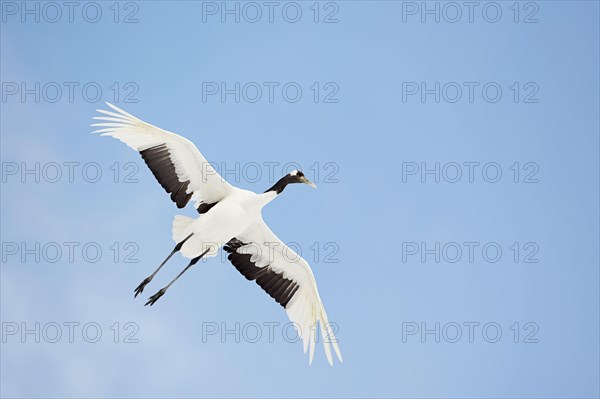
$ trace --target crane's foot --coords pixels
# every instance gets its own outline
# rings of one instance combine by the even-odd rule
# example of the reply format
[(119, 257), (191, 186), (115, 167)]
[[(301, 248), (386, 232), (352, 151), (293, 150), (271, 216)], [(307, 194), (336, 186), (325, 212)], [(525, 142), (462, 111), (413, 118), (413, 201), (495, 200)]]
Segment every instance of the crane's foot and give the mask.
[(163, 296), (166, 291), (166, 288), (164, 288), (160, 290), (155, 294), (149, 298), (145, 305), (145, 306), (149, 305), (152, 306), (159, 298)]
[(148, 277), (144, 280), (143, 280), (135, 290), (135, 293), (134, 298), (138, 296), (141, 292), (142, 293), (146, 285), (152, 281), (152, 277)]

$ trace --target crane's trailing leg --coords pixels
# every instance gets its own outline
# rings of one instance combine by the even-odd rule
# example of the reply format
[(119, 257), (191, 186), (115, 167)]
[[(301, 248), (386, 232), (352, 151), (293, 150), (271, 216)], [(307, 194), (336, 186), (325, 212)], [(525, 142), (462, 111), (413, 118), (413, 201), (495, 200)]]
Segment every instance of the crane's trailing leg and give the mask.
[(169, 284), (160, 290), (155, 294), (149, 298), (145, 305), (145, 306), (149, 305), (151, 306), (161, 297), (162, 297), (169, 287), (178, 279), (192, 266), (196, 263), (205, 255), (209, 252), (210, 248), (197, 257), (192, 259), (188, 265), (176, 276)]
[(134, 298), (138, 296), (141, 292), (142, 293), (146, 285), (151, 282), (154, 277), (164, 265), (174, 254), (180, 250), (183, 245), (194, 233), (188, 235), (184, 240), (177, 244), (170, 254), (168, 256), (153, 273), (140, 283), (139, 286), (135, 289), (135, 293)]

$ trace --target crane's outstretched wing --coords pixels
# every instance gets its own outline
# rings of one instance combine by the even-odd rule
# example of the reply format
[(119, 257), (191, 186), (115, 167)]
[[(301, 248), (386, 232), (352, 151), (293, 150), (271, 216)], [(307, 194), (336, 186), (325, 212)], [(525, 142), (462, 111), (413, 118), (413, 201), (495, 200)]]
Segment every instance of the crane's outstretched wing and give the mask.
[(234, 188), (230, 185), (219, 175), (198, 150), (192, 142), (185, 138), (174, 133), (169, 132), (147, 123), (111, 104), (105, 103), (115, 111), (97, 110), (103, 115), (92, 118), (103, 122), (91, 124), (101, 129), (94, 131), (104, 136), (111, 136), (123, 142), (140, 153), (142, 157), (158, 181), (176, 204), (178, 208), (183, 208), (192, 199), (196, 201), (196, 207), (200, 213), (205, 213), (215, 204), (229, 194)]
[(249, 280), (255, 280), (259, 286), (280, 304), (284, 307), (290, 319), (294, 324), (300, 337), (303, 341), (304, 354), (310, 346), (309, 362), (312, 363), (315, 346), (317, 322), (319, 323), (325, 351), (329, 364), (333, 366), (333, 361), (330, 347), (331, 343), (340, 362), (342, 362), (342, 356), (318, 293), (316, 282), (308, 263), (278, 239), (261, 218), (245, 232), (232, 239), (224, 246), (224, 250), (229, 252), (228, 258), (235, 267)]

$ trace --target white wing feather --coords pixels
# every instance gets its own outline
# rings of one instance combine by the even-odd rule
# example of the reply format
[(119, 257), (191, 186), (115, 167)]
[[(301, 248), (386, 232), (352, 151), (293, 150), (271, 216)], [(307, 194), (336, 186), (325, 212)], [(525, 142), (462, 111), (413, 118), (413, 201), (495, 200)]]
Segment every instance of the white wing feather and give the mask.
[(213, 203), (222, 199), (234, 189), (213, 168), (191, 141), (174, 133), (162, 129), (145, 122), (110, 103), (105, 103), (114, 111), (98, 110), (103, 116), (97, 116), (92, 119), (102, 121), (91, 125), (100, 128), (92, 133), (99, 133), (103, 136), (112, 136), (137, 151), (142, 151), (163, 144), (168, 148), (170, 156), (180, 182), (190, 181), (186, 193), (193, 193), (191, 199), (196, 200), (196, 207), (201, 203)]
[(317, 323), (320, 327), (320, 332), (329, 364), (333, 365), (330, 343), (341, 363), (343, 360), (333, 329), (329, 322), (318, 292), (317, 285), (310, 267), (307, 262), (279, 239), (261, 219), (245, 232), (237, 237), (240, 241), (260, 246), (260, 253), (257, 255), (264, 259), (252, 258), (260, 267), (268, 263), (272, 270), (297, 283), (300, 286), (285, 308), (289, 318), (295, 325), (298, 335), (302, 339), (304, 354), (309, 350), (309, 363), (312, 364), (314, 356)]

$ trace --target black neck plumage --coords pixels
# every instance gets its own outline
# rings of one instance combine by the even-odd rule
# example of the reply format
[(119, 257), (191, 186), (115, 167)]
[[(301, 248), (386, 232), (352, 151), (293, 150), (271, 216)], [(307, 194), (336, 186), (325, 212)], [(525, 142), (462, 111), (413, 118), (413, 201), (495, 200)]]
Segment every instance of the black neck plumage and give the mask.
[(272, 187), (265, 191), (265, 193), (272, 191), (274, 191), (278, 194), (280, 194), (285, 188), (288, 184), (292, 183), (293, 177), (289, 175), (286, 175), (277, 181)]

